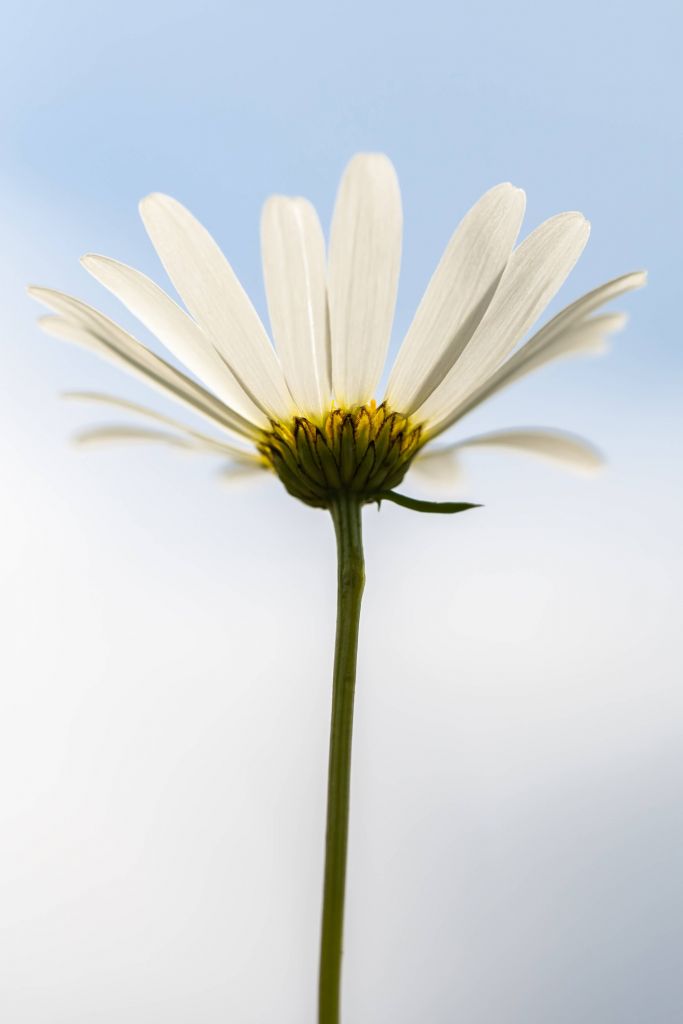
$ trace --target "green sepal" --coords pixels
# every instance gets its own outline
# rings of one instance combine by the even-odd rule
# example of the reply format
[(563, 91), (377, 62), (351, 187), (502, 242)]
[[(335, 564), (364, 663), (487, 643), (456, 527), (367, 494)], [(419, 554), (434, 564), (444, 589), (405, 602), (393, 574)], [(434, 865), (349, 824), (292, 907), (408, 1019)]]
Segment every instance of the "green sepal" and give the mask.
[[(381, 462), (377, 472), (373, 473), (372, 484), (374, 490), (381, 488), (390, 489), (385, 487), (387, 479), (396, 475), (396, 468), (401, 456), (401, 438), (400, 436), (392, 443)], [(402, 479), (406, 471), (406, 466), (402, 464), (398, 482)]]
[(357, 458), (354, 429), (353, 421), (351, 417), (347, 417), (344, 422), (341, 432), (340, 445), (340, 472), (342, 483), (348, 485), (352, 479), (357, 466)]
[(308, 481), (304, 482), (299, 474), (292, 474), (284, 460), (274, 448), (271, 455), (273, 465), (285, 487), (293, 495), (306, 503), (325, 507), (324, 492), (317, 493), (318, 489)]
[(391, 430), (392, 424), (391, 420), (385, 420), (382, 425), (374, 441), (375, 449), (375, 455), (376, 465), (380, 466), (383, 462), (388, 451), (391, 439)]
[(374, 444), (370, 443), (366, 449), (365, 453), (357, 469), (350, 486), (352, 491), (361, 491), (365, 486), (373, 470), (375, 462), (375, 455)]
[(356, 423), (355, 439), (356, 445), (356, 457), (358, 465), (360, 465), (364, 457), (368, 447), (370, 439), (371, 423), (370, 416), (366, 408), (362, 407), (359, 411), (357, 416)]
[(334, 489), (338, 489), (342, 486), (337, 462), (333, 454), (325, 442), (324, 437), (320, 433), (316, 447), (316, 453), (321, 464), (324, 476), (328, 486)]
[(340, 447), (342, 430), (346, 414), (340, 409), (334, 409), (326, 419), (325, 424), (325, 434), (329, 448), (336, 461), (339, 462), (340, 456)]
[(287, 468), (294, 478), (298, 476), (300, 471), (296, 455), (290, 445), (278, 438), (274, 437), (271, 441), (270, 445), (273, 451), (278, 454)]
[(296, 432), (296, 438), (297, 452), (301, 466), (306, 475), (321, 487), (325, 487), (325, 480), (314, 443), (311, 439), (309, 431), (303, 426), (299, 426)]

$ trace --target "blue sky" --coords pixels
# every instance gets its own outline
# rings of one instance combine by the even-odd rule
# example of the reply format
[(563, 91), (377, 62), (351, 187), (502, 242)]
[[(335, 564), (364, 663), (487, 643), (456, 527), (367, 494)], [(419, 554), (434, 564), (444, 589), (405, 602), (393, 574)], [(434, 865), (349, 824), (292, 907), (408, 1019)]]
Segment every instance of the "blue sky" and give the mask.
[[(350, 1021), (509, 1024), (673, 1024), (681, 995), (671, 952), (682, 921), (674, 896), (683, 830), (675, 794), (680, 739), (681, 407), (680, 252), (683, 238), (680, 15), (672, 3), (486, 4), (140, 3), (54, 5), (27, 0), (5, 18), (0, 87), (0, 215), (3, 227), (2, 452), (8, 490), (1, 553), (11, 572), (3, 612), (11, 642), (1, 656), (10, 685), (1, 748), (17, 784), (6, 797), (10, 839), (5, 870), (12, 974), (3, 997), (13, 1024), (148, 1024), (151, 1020), (298, 1024), (312, 1018), (325, 737), (333, 572), (328, 524), (268, 486), (226, 495), (206, 465), (155, 451), (76, 454), (66, 442), (92, 412), (58, 402), (58, 392), (78, 386), (146, 398), (143, 387), (39, 334), (24, 286), (30, 281), (70, 290), (133, 325), (77, 264), (86, 250), (116, 256), (164, 280), (137, 217), (137, 200), (154, 189), (177, 195), (211, 228), (263, 313), (257, 217), (271, 191), (308, 195), (328, 223), (339, 173), (354, 151), (385, 150), (397, 166), (403, 192), (405, 240), (394, 349), (455, 224), (486, 187), (506, 179), (527, 189), (529, 228), (562, 209), (580, 209), (593, 223), (591, 241), (553, 309), (618, 273), (647, 267), (649, 287), (619, 303), (632, 317), (608, 358), (554, 366), (477, 411), (468, 427), (559, 426), (591, 437), (610, 457), (605, 477), (590, 484), (523, 460), (486, 456), (468, 461), (468, 496), (486, 503), (485, 517), (466, 524), (423, 523), (394, 509), (367, 517), (369, 571), (352, 834), (347, 1002)], [(302, 664), (295, 588), (310, 617), (310, 652)], [(282, 611), (263, 644), (261, 621), (274, 595)]]
[[(21, 204), (23, 220), (39, 220), (42, 237), (64, 230), (60, 281), (71, 284), (75, 256), (85, 249), (106, 250), (154, 269), (154, 259), (136, 220), (135, 203), (149, 190), (169, 191), (185, 201), (218, 234), (249, 290), (263, 308), (256, 221), (263, 197), (274, 190), (310, 195), (328, 219), (337, 178), (349, 155), (359, 149), (385, 149), (396, 163), (404, 190), (406, 241), (396, 335), (398, 341), (442, 247), (464, 210), (489, 184), (508, 179), (528, 190), (529, 225), (560, 209), (579, 208), (594, 222), (590, 247), (564, 294), (572, 294), (619, 271), (647, 265), (651, 275), (650, 290), (636, 300), (637, 319), (620, 352), (627, 374), (618, 391), (633, 401), (632, 388), (653, 396), (671, 384), (671, 374), (658, 372), (665, 361), (679, 359), (675, 334), (676, 258), (681, 229), (680, 189), (681, 141), (678, 127), (676, 25), (670, 4), (653, 4), (646, 18), (638, 5), (574, 5), (570, 8), (498, 5), (485, 15), (472, 7), (427, 2), (416, 12), (384, 4), (349, 4), (343, 13), (315, 4), (194, 5), (123, 4), (96, 10), (76, 2), (63, 9), (28, 3), (10, 22), (2, 81), (3, 175), (10, 219)], [(37, 246), (35, 273), (42, 270)]]

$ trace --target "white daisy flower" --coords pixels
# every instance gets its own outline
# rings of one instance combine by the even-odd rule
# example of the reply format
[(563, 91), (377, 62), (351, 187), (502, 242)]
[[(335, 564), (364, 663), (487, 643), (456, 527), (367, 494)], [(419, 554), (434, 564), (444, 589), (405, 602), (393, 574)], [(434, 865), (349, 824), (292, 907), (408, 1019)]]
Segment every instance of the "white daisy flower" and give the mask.
[(394, 491), (412, 465), (431, 477), (450, 474), (461, 450), (490, 445), (529, 451), (580, 469), (594, 469), (600, 458), (587, 442), (562, 432), (525, 428), (433, 443), (480, 403), (523, 376), (560, 357), (603, 350), (606, 336), (624, 325), (623, 315), (598, 312), (606, 303), (645, 283), (644, 273), (631, 273), (606, 283), (572, 303), (526, 341), (528, 332), (566, 279), (586, 244), (590, 226), (580, 213), (564, 213), (547, 220), (516, 247), (525, 207), (524, 193), (510, 184), (498, 185), (484, 195), (459, 224), (429, 284), (389, 374), (385, 393), (378, 394), (392, 331), (401, 253), (402, 217), (398, 182), (390, 161), (382, 155), (358, 155), (351, 161), (342, 179), (333, 218), (327, 254), (322, 230), (313, 206), (302, 198), (272, 197), (265, 204), (261, 227), (264, 276), (274, 346), (227, 260), (206, 230), (176, 200), (155, 193), (141, 202), (142, 220), (185, 310), (141, 272), (97, 254), (84, 257), (83, 265), (126, 306), (188, 372), (161, 358), (103, 314), (73, 297), (41, 287), (29, 291), (54, 312), (40, 321), (49, 333), (93, 350), (192, 410), (212, 426), (209, 433), (123, 398), (88, 392), (71, 394), (142, 417), (142, 424), (97, 427), (80, 435), (81, 442), (152, 441), (227, 458), (230, 477), (272, 470), (291, 494), (310, 505), (330, 509), (338, 542), (338, 597), (331, 721), (319, 983), (319, 1024), (339, 1023), (353, 710), (360, 611), (365, 577), (361, 505), (386, 499), (423, 511), (455, 513), (473, 507), (469, 503), (421, 503)]
[(103, 314), (74, 297), (38, 286), (29, 291), (54, 312), (39, 321), (48, 334), (86, 346), (201, 415), (214, 429), (210, 434), (127, 400), (87, 391), (69, 396), (108, 404), (153, 421), (155, 425), (114, 425), (88, 430), (79, 437), (83, 443), (130, 440), (162, 442), (187, 450), (229, 457), (234, 472), (273, 470), (292, 494), (313, 506), (327, 507), (341, 488), (368, 502), (399, 485), (411, 463), (429, 476), (449, 474), (458, 452), (467, 447), (494, 445), (545, 455), (582, 470), (600, 463), (595, 448), (570, 434), (532, 429), (493, 433), (436, 446), (433, 442), (479, 404), (519, 378), (562, 356), (602, 351), (606, 336), (624, 325), (622, 314), (595, 313), (606, 303), (645, 283), (645, 273), (630, 273), (602, 285), (566, 307), (525, 343), (520, 344), (574, 267), (589, 237), (589, 224), (579, 212), (562, 213), (547, 220), (516, 246), (525, 206), (524, 191), (504, 183), (489, 190), (462, 219), (434, 273), (401, 346), (383, 395), (378, 394), (392, 331), (401, 255), (402, 215), (399, 185), (392, 163), (382, 154), (360, 154), (352, 159), (343, 176), (336, 201), (327, 253), (321, 224), (312, 205), (305, 199), (273, 196), (264, 205), (261, 226), (262, 260), (274, 347), (260, 319), (221, 250), (203, 226), (176, 199), (152, 193), (139, 204), (144, 225), (185, 310), (143, 273), (115, 260), (90, 253), (82, 259), (84, 267), (125, 305), (188, 372), (159, 357)]

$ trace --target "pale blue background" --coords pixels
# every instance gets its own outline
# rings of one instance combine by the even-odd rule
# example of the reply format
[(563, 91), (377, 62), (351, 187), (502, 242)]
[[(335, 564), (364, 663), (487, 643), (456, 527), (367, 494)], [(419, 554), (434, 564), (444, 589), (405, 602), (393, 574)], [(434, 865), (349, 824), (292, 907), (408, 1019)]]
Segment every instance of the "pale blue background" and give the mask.
[(160, 276), (134, 207), (146, 191), (167, 190), (188, 204), (216, 234), (262, 310), (257, 228), (260, 203), (272, 190), (308, 194), (328, 221), (338, 176), (353, 151), (378, 148), (391, 154), (402, 182), (406, 227), (396, 344), (444, 244), (464, 210), (491, 184), (507, 179), (527, 189), (530, 226), (561, 209), (580, 209), (594, 222), (590, 245), (562, 295), (562, 302), (618, 273), (647, 266), (649, 289), (620, 303), (633, 317), (608, 359), (553, 367), (479, 411), (468, 426), (553, 425), (585, 433), (610, 454), (610, 470), (588, 484), (529, 461), (485, 455), (469, 460), (468, 494), (487, 506), (467, 521), (428, 522), (395, 509), (367, 513), (369, 572), (359, 689), (345, 994), (345, 1024), (675, 1024), (680, 1019), (681, 891), (681, 427), (681, 17), (675, 3), (467, 4), (427, 2), (416, 4), (212, 3), (10, 4), (4, 19), (0, 76), (3, 520), (2, 787), (0, 1006), (7, 1024), (301, 1024), (313, 1021), (334, 558), (328, 522), (267, 485), (232, 493), (217, 486), (208, 463), (143, 449), (97, 455), (75, 453), (66, 438), (94, 413), (59, 404), (58, 391), (81, 386), (143, 397), (143, 387), (37, 333), (23, 286), (29, 281), (62, 287), (121, 314), (76, 263), (86, 250), (103, 251)]

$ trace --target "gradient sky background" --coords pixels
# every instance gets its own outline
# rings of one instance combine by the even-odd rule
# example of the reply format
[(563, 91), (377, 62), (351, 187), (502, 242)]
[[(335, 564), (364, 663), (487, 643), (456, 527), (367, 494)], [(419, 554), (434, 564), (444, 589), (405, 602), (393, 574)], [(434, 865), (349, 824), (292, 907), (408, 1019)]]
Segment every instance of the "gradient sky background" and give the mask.
[(405, 245), (394, 345), (399, 341), (444, 244), (465, 210), (491, 184), (508, 179), (528, 190), (528, 228), (561, 209), (581, 209), (594, 224), (590, 245), (553, 309), (619, 272), (648, 267), (649, 288), (618, 304), (633, 316), (608, 358), (560, 364), (515, 387), (472, 416), (466, 430), (545, 424), (584, 433), (609, 454), (609, 470), (590, 483), (520, 456), (471, 455), (465, 495), (487, 507), (450, 522), (390, 508), (366, 511), (368, 582), (360, 657), (344, 999), (346, 1024), (677, 1024), (682, 1002), (681, 622), (681, 336), (679, 306), (682, 223), (681, 17), (673, 2), (461, 5), (427, 0), (406, 10), (392, 3), (139, 3), (54, 5), (23, 0), (4, 17), (0, 96), (2, 531), (0, 775), (0, 1010), (8, 1024), (304, 1024), (314, 1017), (334, 588), (333, 538), (326, 516), (293, 503), (274, 482), (232, 490), (217, 483), (214, 463), (158, 450), (74, 451), (67, 439), (95, 413), (59, 402), (60, 390), (88, 387), (146, 399), (143, 386), (39, 333), (23, 286), (30, 281), (73, 291), (131, 326), (132, 322), (77, 264), (85, 250), (106, 252), (164, 279), (137, 217), (136, 202), (151, 189), (172, 192), (214, 232), (262, 312), (257, 218), (270, 191), (306, 194), (328, 220), (341, 168), (357, 149), (384, 149), (395, 162), (404, 191)]

